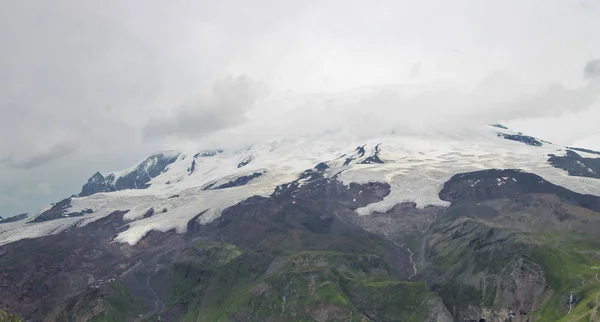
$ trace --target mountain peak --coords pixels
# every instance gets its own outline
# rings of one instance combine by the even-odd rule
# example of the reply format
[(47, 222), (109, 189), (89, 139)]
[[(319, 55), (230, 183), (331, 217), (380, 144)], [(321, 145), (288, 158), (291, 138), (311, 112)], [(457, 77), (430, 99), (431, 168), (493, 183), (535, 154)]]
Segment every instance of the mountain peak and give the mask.
[(83, 197), (102, 192), (110, 192), (131, 189), (144, 189), (148, 187), (151, 179), (159, 175), (165, 171), (169, 165), (176, 161), (180, 154), (169, 150), (168, 152), (158, 153), (151, 155), (133, 167), (121, 172), (114, 172), (105, 176), (98, 172), (88, 179), (88, 182), (83, 186), (81, 191), (78, 196)]

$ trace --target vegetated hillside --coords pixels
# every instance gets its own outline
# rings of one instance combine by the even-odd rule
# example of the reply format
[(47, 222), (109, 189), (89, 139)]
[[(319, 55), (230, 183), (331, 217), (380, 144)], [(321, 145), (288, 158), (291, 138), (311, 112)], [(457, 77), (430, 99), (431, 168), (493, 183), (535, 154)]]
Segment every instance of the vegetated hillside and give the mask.
[[(61, 321), (134, 321), (138, 320), (195, 321), (455, 321), (471, 320), (503, 321), (595, 319), (598, 308), (597, 296), (600, 292), (598, 238), (600, 214), (577, 204), (588, 197), (560, 189), (551, 191), (552, 186), (525, 172), (477, 172), (463, 180), (451, 179), (440, 195), (456, 196), (452, 206), (416, 208), (414, 204), (402, 204), (385, 213), (375, 214), (371, 217), (357, 216), (353, 209), (381, 200), (389, 194), (389, 185), (376, 183), (345, 185), (334, 179), (327, 179), (315, 172), (310, 180), (283, 185), (272, 196), (250, 198), (228, 209), (213, 223), (202, 226), (191, 220), (186, 234), (152, 232), (135, 246), (111, 243), (109, 239), (127, 224), (122, 220), (123, 213), (116, 213), (103, 220), (59, 234), (4, 245), (0, 259), (3, 286), (2, 304), (32, 320)], [(496, 179), (509, 176), (530, 185), (505, 190), (519, 193), (506, 195)], [(474, 175), (482, 184), (473, 186), (465, 180), (473, 180)], [(478, 194), (469, 193), (469, 189), (486, 192)]]
[(22, 322), (22, 319), (15, 315), (9, 314), (1, 310), (0, 311), (0, 322)]
[[(338, 181), (316, 176), (313, 181), (282, 186), (278, 193), (268, 198), (254, 197), (226, 210), (221, 217), (210, 225), (200, 226), (191, 222), (187, 234), (179, 235), (172, 232), (150, 234), (134, 247), (119, 246), (101, 241), (120, 229), (122, 212), (86, 226), (73, 229), (61, 234), (17, 242), (6, 246), (0, 264), (8, 268), (2, 282), (13, 284), (11, 288), (5, 289), (2, 299), (30, 319), (118, 321), (158, 317), (168, 320), (214, 321), (237, 320), (364, 320), (449, 320), (448, 314), (438, 297), (428, 291), (423, 283), (405, 281), (412, 270), (408, 260), (408, 253), (385, 238), (369, 233), (350, 223), (350, 217), (355, 216), (352, 209), (381, 199), (389, 193), (389, 186), (377, 183), (345, 186)], [(70, 279), (69, 285), (59, 285), (59, 279)], [(86, 276), (85, 272), (91, 272), (102, 279)], [(35, 248), (38, 252), (25, 252), (24, 248)], [(32, 266), (39, 266), (35, 273), (27, 269)], [(27, 277), (25, 284), (17, 285), (13, 281), (22, 281)], [(92, 241), (89, 234), (97, 234)]]
[[(374, 214), (371, 218), (362, 217), (356, 220), (357, 224), (370, 231), (389, 236), (412, 250), (416, 273), (412, 279), (424, 282), (429, 290), (439, 295), (455, 321), (484, 319), (488, 321), (578, 321), (596, 321), (600, 294), (600, 261), (600, 213), (594, 210), (598, 197), (572, 194), (531, 174), (511, 170), (499, 171), (490, 170), (454, 176), (439, 194), (444, 198), (452, 199), (453, 205), (447, 208), (433, 207), (418, 209), (412, 204), (399, 205), (387, 213)], [(505, 186), (505, 182), (520, 183), (525, 186)]]

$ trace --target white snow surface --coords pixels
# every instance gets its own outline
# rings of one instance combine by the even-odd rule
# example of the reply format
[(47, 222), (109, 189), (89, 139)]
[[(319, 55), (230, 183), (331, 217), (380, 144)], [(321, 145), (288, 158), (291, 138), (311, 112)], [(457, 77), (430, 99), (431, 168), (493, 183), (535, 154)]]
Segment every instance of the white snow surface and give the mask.
[[(385, 212), (400, 202), (413, 201), (420, 207), (431, 205), (448, 206), (447, 202), (440, 200), (438, 194), (444, 184), (453, 174), (488, 169), (519, 169), (537, 174), (550, 182), (580, 193), (600, 195), (600, 179), (569, 176), (566, 171), (552, 167), (547, 161), (549, 153), (563, 155), (565, 147), (546, 143), (540, 148), (498, 137), (496, 132), (512, 133), (508, 131), (486, 126), (474, 129), (413, 135), (384, 134), (366, 139), (357, 137), (348, 131), (329, 132), (320, 135), (285, 138), (205, 157), (193, 157), (199, 151), (182, 151), (177, 160), (162, 174), (152, 179), (150, 188), (140, 190), (128, 190), (106, 193), (98, 193), (87, 197), (73, 198), (70, 213), (92, 208), (92, 214), (37, 223), (28, 223), (37, 213), (22, 221), (0, 225), (0, 245), (26, 238), (33, 238), (60, 232), (75, 226), (82, 226), (104, 217), (117, 210), (129, 210), (124, 219), (128, 221), (128, 228), (116, 236), (115, 242), (135, 244), (151, 230), (185, 232), (189, 220), (201, 213), (199, 220), (201, 224), (211, 223), (225, 209), (253, 195), (269, 196), (278, 185), (295, 180), (300, 173), (324, 161), (330, 166), (326, 175), (331, 176), (341, 172), (339, 179), (344, 183), (388, 182), (392, 188), (390, 194), (381, 201), (356, 210), (359, 215), (369, 215), (374, 212)], [(262, 176), (255, 178), (243, 186), (214, 190), (203, 190), (210, 184), (218, 185), (255, 172), (264, 172)], [(358, 164), (373, 154), (378, 143), (380, 150), (379, 157), (385, 164)], [(357, 147), (365, 145), (365, 155), (358, 159)], [(155, 214), (147, 219), (142, 217), (151, 207)], [(356, 158), (348, 166), (342, 165), (348, 157)], [(251, 162), (238, 169), (239, 163), (250, 158)], [(192, 174), (187, 173), (194, 159), (196, 164)]]

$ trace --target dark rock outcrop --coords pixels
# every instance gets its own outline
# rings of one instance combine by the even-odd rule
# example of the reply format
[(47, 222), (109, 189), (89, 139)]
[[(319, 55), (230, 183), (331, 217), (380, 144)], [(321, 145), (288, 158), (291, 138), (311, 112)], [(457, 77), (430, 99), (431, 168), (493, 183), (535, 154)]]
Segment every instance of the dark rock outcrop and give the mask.
[(558, 156), (553, 154), (549, 155), (551, 157), (547, 160), (552, 166), (567, 171), (572, 176), (577, 176), (595, 178), (600, 179), (600, 158), (585, 158), (571, 150), (567, 150), (565, 156)]
[(497, 133), (497, 136), (505, 139), (524, 143), (528, 145), (535, 146), (541, 146), (544, 144), (537, 139), (533, 137), (519, 134), (513, 134)]
[(356, 151), (358, 152), (358, 156), (359, 158), (364, 156), (365, 152), (365, 145), (357, 147)]
[(21, 214), (6, 218), (7, 219), (2, 219), (2, 217), (0, 217), (0, 224), (7, 223), (15, 222), (26, 219), (28, 214), (29, 213), (24, 213), (22, 214)]
[(324, 162), (321, 162), (314, 167), (317, 171), (324, 171), (330, 167)]
[(216, 183), (217, 182), (212, 182), (208, 184), (203, 187), (202, 190), (205, 191), (211, 189)]
[(490, 126), (503, 129), (508, 129), (507, 127), (501, 124), (497, 123), (495, 124), (490, 124)]
[(66, 198), (52, 205), (51, 208), (43, 212), (38, 216), (30, 222), (41, 222), (55, 219), (62, 218), (66, 215), (67, 211), (71, 206), (71, 198)]
[(322, 171), (314, 171), (311, 169), (307, 170), (306, 170), (300, 174), (299, 179), (295, 181), (291, 184), (297, 184), (299, 180), (303, 180), (310, 181), (318, 179), (324, 178)]
[(30, 221), (33, 223), (59, 219), (63, 218), (74, 217), (78, 217), (83, 216), (94, 212), (90, 209), (85, 209), (80, 212), (67, 212), (71, 206), (71, 202), (72, 198), (67, 198), (62, 200), (57, 203), (53, 204), (51, 208), (43, 212), (32, 220)]
[(82, 188), (82, 190), (78, 196), (82, 197), (101, 192), (109, 192), (130, 189), (144, 189), (148, 187), (151, 179), (159, 175), (165, 171), (169, 165), (176, 161), (179, 155), (167, 155), (160, 153), (149, 157), (142, 162), (133, 170), (117, 178), (112, 173), (105, 177), (98, 172), (92, 176)]
[(250, 157), (244, 160), (239, 163), (238, 162), (237, 168), (240, 168), (245, 166), (251, 162), (252, 160), (252, 158)]
[(87, 183), (83, 185), (82, 189), (79, 195), (82, 196), (88, 196), (96, 193), (105, 192), (115, 191), (113, 184), (114, 178), (114, 174), (110, 174), (105, 178), (100, 172), (96, 172), (93, 176), (89, 178)]
[(211, 157), (224, 152), (222, 151), (224, 150), (218, 149), (216, 150), (211, 150), (198, 153), (194, 155), (194, 158), (203, 157)]
[(223, 152), (223, 150), (219, 149), (217, 150), (211, 150), (198, 153), (193, 156), (193, 160), (190, 166), (187, 170), (189, 176), (190, 175), (195, 171), (197, 164), (196, 159), (198, 158), (215, 156)]
[(246, 184), (250, 181), (258, 177), (262, 176), (263, 172), (256, 172), (249, 175), (242, 176), (235, 179), (224, 184), (218, 186), (212, 189), (222, 189), (234, 187), (242, 186)]
[(154, 214), (154, 208), (152, 208), (148, 209), (143, 215), (143, 218), (148, 218), (153, 216)]
[(190, 175), (195, 171), (196, 163), (195, 157), (192, 161), (191, 165), (190, 166), (187, 170), (188, 175)]
[(368, 157), (360, 163), (363, 164), (371, 164), (376, 163), (381, 164), (385, 163), (379, 158), (380, 149), (379, 151), (379, 145), (381, 144), (379, 144), (375, 147), (375, 151), (373, 155)]
[(450, 180), (445, 183), (443, 189), (439, 192), (440, 199), (455, 203), (467, 201), (477, 202), (485, 200), (504, 198), (516, 198), (524, 194), (533, 193), (544, 193), (556, 195), (566, 202), (595, 211), (600, 211), (600, 197), (592, 195), (582, 194), (577, 193), (560, 186), (555, 185), (549, 182), (537, 175), (519, 170), (510, 169), (504, 170), (491, 169), (453, 175)]

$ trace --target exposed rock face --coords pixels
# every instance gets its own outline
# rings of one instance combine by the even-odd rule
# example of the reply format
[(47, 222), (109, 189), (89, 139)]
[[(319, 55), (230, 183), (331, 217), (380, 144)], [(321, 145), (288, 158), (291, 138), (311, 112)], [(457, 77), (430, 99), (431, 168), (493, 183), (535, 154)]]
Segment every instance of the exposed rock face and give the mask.
[(195, 170), (196, 166), (196, 162), (195, 157), (192, 161), (192, 162), (189, 168), (187, 169), (188, 175), (191, 175)]
[(531, 193), (544, 193), (558, 195), (563, 201), (595, 211), (600, 211), (600, 197), (576, 193), (560, 186), (555, 185), (534, 174), (528, 173), (518, 170), (484, 170), (454, 175), (444, 186), (440, 193), (440, 199), (455, 203), (462, 201), (478, 201), (501, 198), (515, 198), (521, 195)]
[(71, 198), (67, 198), (62, 200), (55, 204), (53, 204), (51, 208), (43, 212), (30, 222), (40, 222), (58, 219), (68, 217), (76, 217), (83, 216), (87, 214), (93, 213), (93, 211), (89, 209), (85, 209), (80, 212), (67, 212), (71, 206)]
[(374, 154), (373, 155), (368, 157), (360, 163), (363, 164), (369, 164), (376, 163), (381, 164), (385, 163), (379, 158), (380, 148), (379, 150), (379, 145), (380, 144), (376, 145)]
[(359, 146), (357, 147), (352, 155), (346, 156), (345, 154), (340, 157), (340, 158), (345, 157), (347, 157), (346, 158), (343, 165), (346, 166), (350, 164), (353, 161), (360, 158), (364, 157), (365, 153), (366, 153), (365, 149), (365, 145), (361, 146)]
[(358, 158), (360, 158), (364, 156), (365, 152), (365, 145), (357, 147), (356, 151), (358, 154)]
[(533, 137), (519, 134), (515, 134), (497, 133), (498, 137), (501, 137), (505, 139), (524, 143), (528, 145), (535, 146), (542, 146), (543, 144), (541, 141)]
[(93, 175), (83, 187), (79, 195), (81, 197), (90, 195), (101, 192), (107, 192), (124, 190), (129, 189), (144, 189), (148, 187), (150, 180), (164, 172), (170, 164), (176, 161), (179, 155), (169, 155), (160, 153), (151, 156), (142, 162), (134, 169), (116, 178), (114, 173), (104, 176), (98, 172)]
[(501, 124), (497, 123), (495, 124), (490, 124), (490, 126), (503, 129), (508, 129), (507, 127)]
[(509, 316), (516, 320), (526, 321), (528, 314), (539, 309), (552, 294), (542, 266), (531, 258), (532, 252), (529, 245), (519, 242), (516, 234), (504, 229), (499, 229), (475, 219), (460, 217), (435, 226), (424, 240), (423, 256), (428, 263), (423, 270), (422, 276), (432, 288), (440, 293), (445, 304), (457, 320), (478, 320), (483, 318), (487, 321), (505, 321), (497, 317), (502, 315), (502, 309), (511, 309)]
[(114, 180), (114, 174), (110, 174), (105, 178), (100, 172), (96, 172), (93, 176), (89, 178), (87, 183), (83, 185), (82, 190), (79, 196), (88, 196), (97, 193), (103, 192), (116, 191), (112, 184)]
[(318, 171), (324, 171), (330, 167), (324, 162), (320, 162), (320, 163), (316, 165), (314, 169), (316, 169)]
[(194, 155), (194, 158), (203, 157), (211, 157), (224, 152), (222, 151), (224, 150), (218, 149), (216, 150), (210, 150), (198, 153)]
[(565, 156), (558, 156), (551, 154), (548, 162), (555, 167), (565, 170), (572, 176), (590, 177), (600, 179), (600, 157), (596, 158), (585, 158), (573, 151), (567, 150)]
[[(554, 303), (572, 288), (580, 287), (585, 281), (566, 288), (555, 276), (572, 264), (561, 245), (567, 241), (539, 243), (548, 233), (563, 234), (567, 240), (573, 233), (582, 238), (596, 239), (600, 233), (585, 226), (600, 227), (600, 223), (595, 216), (600, 209), (597, 196), (579, 194), (552, 184), (535, 175), (516, 170), (488, 170), (454, 175), (444, 186), (439, 197), (454, 203), (422, 239), (425, 244), (422, 250), (427, 264), (422, 276), (433, 289), (438, 289), (446, 305), (456, 318), (466, 318), (472, 320), (483, 318), (487, 321), (503, 321), (509, 318), (513, 321), (530, 321), (532, 312), (541, 311), (545, 320), (558, 320), (559, 316), (568, 314), (569, 307), (565, 304), (543, 308), (545, 303)], [(577, 258), (584, 262), (592, 258)], [(579, 247), (577, 242), (570, 247)]]
[(241, 186), (246, 184), (250, 181), (254, 179), (263, 175), (263, 173), (261, 172), (256, 172), (249, 175), (241, 176), (233, 180), (218, 186), (212, 189), (222, 189)]
[(191, 164), (189, 168), (187, 169), (188, 175), (190, 175), (195, 171), (196, 167), (197, 164), (196, 159), (206, 157), (210, 157), (214, 156), (223, 152), (224, 151), (219, 149), (217, 150), (211, 150), (198, 153), (193, 156), (193, 159)]
[(153, 178), (164, 172), (170, 164), (177, 160), (178, 155), (172, 155), (158, 154), (149, 157), (141, 163), (131, 172), (124, 175), (117, 180), (114, 185), (116, 190), (135, 189), (144, 189), (149, 186), (148, 182)]
[(528, 321), (530, 312), (537, 310), (552, 293), (540, 265), (528, 259), (524, 253), (529, 247), (514, 241), (518, 238), (513, 232), (480, 222), (469, 217), (492, 219), (500, 214), (485, 206), (467, 205), (461, 206), (416, 208), (410, 204), (403, 204), (395, 207), (388, 212), (372, 214), (373, 218), (358, 217), (356, 222), (367, 230), (388, 236), (413, 253), (412, 259), (415, 264), (415, 274), (413, 280), (423, 281), (442, 298), (443, 303), (452, 316), (454, 321), (504, 321), (510, 318), (514, 321)]
[(240, 168), (245, 166), (251, 162), (252, 160), (252, 158), (250, 157), (240, 162), (237, 166), (237, 168)]
[(7, 223), (15, 222), (18, 221), (23, 220), (26, 218), (27, 218), (28, 213), (24, 213), (22, 214), (17, 215), (4, 219), (3, 220), (0, 216), (0, 224)]

